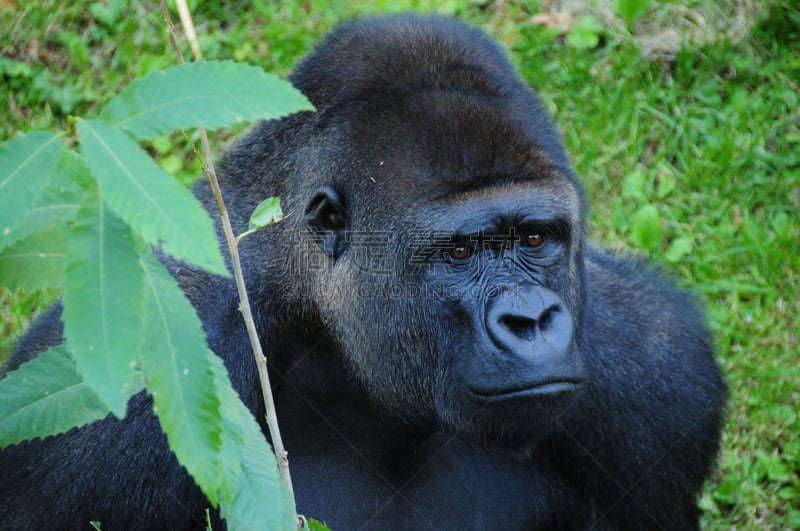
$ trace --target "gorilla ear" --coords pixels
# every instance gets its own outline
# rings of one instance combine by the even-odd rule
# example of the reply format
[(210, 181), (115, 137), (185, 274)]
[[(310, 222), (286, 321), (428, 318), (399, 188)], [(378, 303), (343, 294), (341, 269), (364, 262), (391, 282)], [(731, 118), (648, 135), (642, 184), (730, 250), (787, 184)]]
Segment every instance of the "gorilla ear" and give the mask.
[(345, 208), (343, 199), (339, 193), (329, 186), (324, 186), (318, 190), (307, 206), (304, 219), (307, 228), (321, 246), (326, 255), (333, 258), (340, 256), (344, 250), (345, 244), (345, 232), (348, 216)]

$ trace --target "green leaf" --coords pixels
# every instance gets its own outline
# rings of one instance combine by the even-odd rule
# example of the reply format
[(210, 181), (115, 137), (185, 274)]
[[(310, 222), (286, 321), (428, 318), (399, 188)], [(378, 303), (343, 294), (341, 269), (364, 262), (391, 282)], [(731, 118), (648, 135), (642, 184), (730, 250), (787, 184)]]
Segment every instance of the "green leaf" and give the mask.
[(692, 240), (689, 238), (678, 238), (672, 242), (665, 254), (666, 260), (672, 263), (675, 263), (691, 252), (693, 244)]
[(76, 184), (83, 190), (87, 190), (93, 186), (95, 182), (87, 165), (85, 160), (76, 151), (68, 150), (63, 153), (57, 168), (58, 184), (61, 187), (67, 178)]
[(309, 101), (289, 83), (254, 66), (229, 61), (188, 63), (172, 67), (160, 72), (154, 72), (143, 78), (132, 83), (129, 88), (110, 102), (102, 111), (101, 118), (114, 125), (128, 131), (138, 139), (150, 139), (180, 128), (203, 127), (214, 129), (240, 122), (261, 119), (273, 119), (303, 110), (315, 110)]
[(218, 357), (212, 355), (217, 392), (221, 400), (222, 416), (224, 420), (222, 462), (222, 474), (223, 480), (232, 496), (220, 496), (220, 510), (230, 529), (292, 529), (296, 527), (294, 502), (291, 494), (280, 479), (274, 452), (267, 442), (257, 422), (233, 389), (224, 366)]
[(72, 428), (102, 419), (110, 412), (88, 385), (81, 379), (72, 360), (63, 346), (54, 347), (22, 365), (18, 369), (7, 374), (0, 382), (0, 448), (36, 437), (45, 437), (64, 432)]
[(332, 531), (328, 527), (321, 523), (313, 519), (309, 518), (307, 521), (309, 531)]
[(786, 464), (782, 460), (780, 456), (775, 454), (766, 454), (759, 452), (756, 459), (756, 467), (759, 477), (763, 479), (764, 475), (772, 482), (780, 483), (788, 481), (790, 477), (789, 470)]
[(189, 301), (174, 279), (159, 261), (149, 255), (142, 255), (140, 262), (145, 274), (144, 304), (145, 328), (142, 334), (142, 364), (148, 391), (153, 396), (154, 410), (178, 460), (187, 470), (215, 507), (221, 495), (230, 498), (220, 473), (220, 453), (222, 446), (222, 418), (210, 359), (213, 355), (207, 347), (201, 323)]
[(742, 478), (735, 474), (729, 472), (721, 482), (713, 494), (715, 499), (727, 504), (736, 504), (739, 495), (741, 491)]
[(230, 276), (220, 253), (210, 217), (191, 193), (168, 175), (124, 133), (102, 122), (80, 119), (77, 126), (82, 151), (93, 175), (97, 180), (109, 206), (151, 245), (161, 245), (164, 251), (178, 258), (203, 267), (216, 274)]
[(64, 145), (59, 136), (48, 132), (33, 132), (0, 145), (0, 249), (19, 239), (14, 233), (22, 223), (28, 211), (34, 207), (58, 161)]
[(641, 16), (647, 13), (649, 7), (653, 0), (613, 0), (613, 8), (616, 13), (625, 18), (628, 23), (630, 23)]
[(256, 230), (278, 222), (282, 220), (284, 216), (280, 203), (280, 197), (271, 197), (261, 202), (254, 210), (249, 221), (249, 230)]
[(6, 244), (11, 245), (33, 234), (49, 231), (56, 228), (63, 229), (73, 220), (77, 213), (84, 191), (75, 181), (72, 177), (81, 178), (73, 173), (79, 171), (75, 166), (74, 158), (82, 161), (79, 155), (71, 151), (63, 151), (62, 155), (55, 172), (51, 175), (34, 208), (29, 211), (20, 225), (12, 234)]
[(600, 39), (605, 27), (594, 18), (590, 16), (583, 16), (568, 34), (566, 39), (569, 45), (578, 49), (594, 49), (599, 45)]
[(88, 192), (86, 198), (79, 211), (68, 241), (70, 253), (64, 276), (63, 311), (64, 328), (72, 357), (85, 381), (117, 417), (124, 418), (128, 399), (138, 390), (136, 368), (139, 358), (135, 347), (142, 336), (141, 302), (143, 277), (130, 228), (108, 209), (100, 193), (93, 190)]
[(5, 286), (14, 289), (22, 288), (29, 289), (48, 287), (61, 287), (67, 254), (66, 238), (67, 226), (76, 216), (85, 191), (75, 181), (79, 180), (88, 186), (85, 181), (88, 171), (79, 155), (71, 151), (64, 150), (54, 173), (53, 171), (34, 208), (28, 212), (23, 221), (10, 236), (7, 242), (9, 246), (0, 252), (0, 274)]
[(637, 247), (650, 251), (657, 249), (661, 245), (662, 234), (660, 222), (660, 217), (657, 208), (653, 205), (646, 205), (637, 211), (632, 226), (632, 237), (633, 241)]
[(31, 289), (61, 286), (68, 253), (65, 237), (65, 232), (62, 226), (53, 226), (49, 230), (31, 235), (0, 252), (0, 277), (4, 286), (13, 289)]

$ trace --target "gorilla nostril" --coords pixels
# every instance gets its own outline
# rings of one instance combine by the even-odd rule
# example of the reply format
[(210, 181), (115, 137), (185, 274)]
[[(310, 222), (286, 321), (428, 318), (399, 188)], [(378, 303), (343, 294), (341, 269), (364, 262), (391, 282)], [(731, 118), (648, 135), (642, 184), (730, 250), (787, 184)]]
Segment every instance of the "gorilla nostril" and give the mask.
[(561, 311), (560, 305), (553, 305), (544, 310), (544, 311), (540, 316), (538, 322), (539, 329), (542, 331), (546, 331), (552, 323), (557, 313)]
[(513, 333), (517, 337), (524, 340), (532, 340), (535, 336), (537, 325), (537, 321), (528, 317), (517, 315), (505, 315), (500, 318), (501, 323)]

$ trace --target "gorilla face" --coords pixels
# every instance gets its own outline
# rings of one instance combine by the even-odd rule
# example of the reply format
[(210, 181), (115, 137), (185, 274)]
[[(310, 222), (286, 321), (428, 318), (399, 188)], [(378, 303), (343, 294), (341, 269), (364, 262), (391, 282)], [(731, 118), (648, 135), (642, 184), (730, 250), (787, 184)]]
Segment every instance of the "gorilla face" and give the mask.
[(433, 317), (446, 324), (437, 331), (438, 347), (444, 366), (437, 390), (437, 413), (450, 427), (483, 435), (524, 431), (531, 442), (530, 432), (544, 433), (550, 421), (568, 405), (584, 379), (584, 371), (577, 347), (575, 304), (564, 295), (569, 284), (569, 222), (558, 216), (550, 216), (535, 194), (524, 193), (517, 186), (513, 192), (493, 191), (475, 202), (468, 202), (458, 209), (472, 214), (466, 220), (454, 215), (454, 228), (451, 238), (425, 252), (433, 255), (432, 263), (426, 266), (423, 284), (434, 290)]

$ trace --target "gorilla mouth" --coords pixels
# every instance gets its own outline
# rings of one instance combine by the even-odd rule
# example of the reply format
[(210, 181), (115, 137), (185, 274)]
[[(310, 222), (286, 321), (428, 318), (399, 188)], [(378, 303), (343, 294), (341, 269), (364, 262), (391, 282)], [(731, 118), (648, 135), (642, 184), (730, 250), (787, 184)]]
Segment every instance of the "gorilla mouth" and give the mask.
[(527, 398), (547, 398), (574, 393), (582, 386), (582, 380), (570, 379), (552, 380), (532, 385), (526, 383), (521, 385), (497, 388), (480, 388), (468, 386), (468, 391), (481, 400), (487, 402), (498, 402), (512, 399)]

